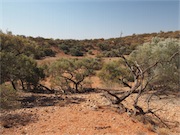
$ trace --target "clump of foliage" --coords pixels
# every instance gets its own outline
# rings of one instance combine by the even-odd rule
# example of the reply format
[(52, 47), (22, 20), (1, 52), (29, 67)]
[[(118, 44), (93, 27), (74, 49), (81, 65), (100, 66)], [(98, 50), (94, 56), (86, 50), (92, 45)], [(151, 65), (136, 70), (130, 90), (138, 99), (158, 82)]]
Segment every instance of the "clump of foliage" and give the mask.
[(49, 56), (54, 57), (56, 53), (51, 49), (50, 50), (50, 46), (49, 46), (43, 45), (45, 46), (39, 46), (34, 49), (36, 49), (34, 53), (34, 54), (29, 55), (34, 57), (32, 58), (39, 59), (40, 59), (44, 57)]
[(17, 91), (14, 90), (10, 85), (6, 84), (6, 85), (4, 84), (2, 85), (0, 85), (0, 98), (1, 96), (0, 101), (0, 109), (14, 109), (18, 107), (19, 105), (18, 100), (18, 96)]
[(101, 42), (97, 44), (98, 48), (102, 51), (110, 51), (111, 50), (111, 46), (107, 43), (106, 42), (102, 42), (101, 44)]
[(81, 92), (83, 89), (83, 83), (84, 83), (86, 78), (90, 77), (95, 74), (95, 70), (97, 70), (101, 68), (101, 61), (98, 59), (87, 58), (79, 59), (68, 59), (63, 58), (56, 61), (50, 65), (49, 72), (52, 78), (52, 79), (56, 85), (60, 86), (61, 89), (66, 91), (77, 92)]
[(12, 85), (14, 89), (18, 89), (16, 87), (16, 83), (17, 85), (19, 81), (22, 83), (20, 83), (23, 89), (28, 89), (32, 87), (36, 87), (40, 79), (45, 77), (44, 76), (43, 69), (39, 67), (37, 67), (37, 63), (33, 59), (22, 54), (20, 55), (16, 55), (13, 53), (4, 52), (0, 52), (0, 55), (1, 61), (0, 61), (2, 73), (1, 71), (1, 84), (7, 82), (11, 82)]
[(1, 49), (0, 54), (1, 62), (0, 60), (1, 68), (1, 78), (0, 83), (2, 84), (8, 82), (10, 82), (15, 90), (17, 90), (17, 86), (21, 86), (23, 90), (24, 89), (35, 89), (41, 79), (45, 77), (42, 68), (38, 67), (36, 62), (34, 58), (38, 59), (48, 55), (52, 55), (54, 53), (47, 44), (44, 48), (40, 46), (34, 41), (30, 40), (27, 38), (23, 36), (16, 36), (11, 33), (12, 32), (7, 32), (7, 34), (0, 32), (1, 42)]
[(132, 75), (124, 65), (124, 62), (121, 60), (115, 60), (104, 64), (101, 70), (98, 75), (102, 81), (106, 83), (107, 84), (113, 84), (111, 83), (122, 84), (127, 85), (127, 82), (132, 81)]
[(57, 46), (62, 50), (64, 50), (62, 51), (66, 54), (68, 54), (70, 50), (69, 49), (68, 45), (64, 44), (61, 44)]
[(180, 44), (179, 40), (175, 39), (167, 39), (155, 38), (150, 42), (138, 47), (137, 50), (133, 51), (130, 56), (130, 57), (132, 61), (136, 61), (139, 65), (140, 67), (144, 69), (149, 67), (153, 65), (157, 65), (152, 68), (150, 68), (147, 72), (147, 78), (152, 78), (152, 80), (150, 84), (153, 86), (161, 86), (164, 90), (166, 86), (167, 87), (171, 89), (178, 89), (179, 87), (180, 67), (179, 60), (180, 56), (179, 52)]
[(67, 54), (74, 56), (82, 56), (88, 51), (86, 49), (80, 41), (73, 41), (69, 40), (71, 41), (65, 41), (65, 42), (58, 45), (58, 47), (62, 50), (63, 50), (64, 53)]
[(73, 56), (83, 56), (84, 54), (85, 48), (84, 50), (83, 46), (77, 45), (79, 46), (73, 46), (73, 47), (69, 49), (69, 54)]
[(25, 56), (31, 57), (37, 59), (39, 59), (46, 56), (55, 56), (55, 52), (49, 47), (51, 46), (47, 44), (41, 45), (40, 45), (36, 42), (26, 37), (22, 36), (16, 36), (9, 32), (6, 34), (2, 32), (0, 32), (1, 44), (1, 52), (10, 52), (16, 55), (16, 56), (22, 54), (27, 55)]

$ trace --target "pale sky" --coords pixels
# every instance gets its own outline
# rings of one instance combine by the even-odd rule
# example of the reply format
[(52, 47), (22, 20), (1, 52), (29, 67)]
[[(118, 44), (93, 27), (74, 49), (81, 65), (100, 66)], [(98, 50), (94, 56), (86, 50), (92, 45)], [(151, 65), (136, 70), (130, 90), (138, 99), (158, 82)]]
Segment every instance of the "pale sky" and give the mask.
[(180, 19), (179, 14), (179, 1), (177, 0), (120, 0), (0, 0), (0, 28), (4, 31), (9, 30), (16, 34), (36, 37), (39, 36), (47, 38), (72, 39), (83, 39), (106, 38), (112, 38), (119, 37), (122, 31), (123, 36), (130, 35), (135, 33), (138, 34), (155, 32), (166, 31), (172, 31), (179, 30), (179, 23)]

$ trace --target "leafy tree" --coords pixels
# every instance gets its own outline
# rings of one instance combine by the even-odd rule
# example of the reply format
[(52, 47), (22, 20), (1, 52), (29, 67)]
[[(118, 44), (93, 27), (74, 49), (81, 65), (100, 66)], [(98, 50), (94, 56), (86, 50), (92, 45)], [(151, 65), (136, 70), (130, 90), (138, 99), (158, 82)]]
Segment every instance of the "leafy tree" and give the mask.
[(55, 56), (55, 52), (52, 50), (48, 44), (43, 45), (39, 45), (38, 42), (31, 40), (30, 39), (23, 36), (17, 36), (10, 34), (0, 33), (1, 45), (1, 52), (10, 52), (16, 55), (16, 56), (22, 54), (23, 54), (30, 57), (37, 59), (39, 59), (46, 56)]
[(22, 54), (17, 56), (13, 53), (8, 53), (0, 52), (1, 61), (0, 62), (2, 66), (1, 67), (1, 84), (5, 82), (10, 81), (11, 82), (14, 89), (16, 89), (16, 85), (15, 84), (19, 81), (20, 81), (23, 88), (25, 88), (24, 83), (28, 86), (32, 85), (33, 87), (37, 87), (36, 86), (41, 78), (44, 78), (44, 74), (42, 69), (37, 67), (37, 64), (33, 59), (26, 56)]
[(91, 76), (95, 74), (95, 70), (97, 70), (100, 68), (101, 68), (100, 60), (98, 59), (87, 58), (81, 59), (68, 59), (62, 58), (53, 63), (52, 64), (50, 67), (49, 72), (55, 84), (59, 85), (63, 90), (65, 85), (66, 88), (64, 89), (68, 89), (75, 92), (81, 92), (79, 91), (83, 89), (83, 87), (82, 85), (86, 78)]
[(13, 54), (18, 55), (24, 53), (25, 44), (28, 44), (28, 40), (25, 39), (19, 36), (15, 36), (11, 34), (6, 34), (2, 33), (0, 34), (1, 40), (1, 51), (10, 52), (15, 53)]

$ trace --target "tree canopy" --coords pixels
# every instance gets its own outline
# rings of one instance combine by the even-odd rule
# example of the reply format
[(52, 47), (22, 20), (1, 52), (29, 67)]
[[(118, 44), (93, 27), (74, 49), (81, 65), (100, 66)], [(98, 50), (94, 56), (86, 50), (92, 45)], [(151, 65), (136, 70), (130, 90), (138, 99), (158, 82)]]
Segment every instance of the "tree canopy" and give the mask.
[(35, 59), (39, 59), (46, 56), (55, 56), (55, 53), (46, 42), (42, 45), (40, 45), (36, 42), (26, 37), (20, 36), (16, 36), (9, 32), (6, 34), (1, 32), (0, 35), (1, 48), (1, 52), (9, 52), (15, 54), (16, 56), (22, 54), (27, 55), (25, 56), (31, 57)]
[[(49, 69), (49, 72), (55, 84), (59, 85), (63, 89), (68, 89), (72, 91), (79, 92), (82, 90), (82, 85), (85, 79), (86, 78), (91, 76), (95, 74), (95, 72), (94, 71), (100, 68), (101, 64), (100, 65), (100, 60), (96, 59), (89, 58), (79, 59), (71, 59), (63, 58), (58, 60), (53, 63), (52, 64)], [(65, 87), (67, 88), (64, 88)]]
[(28, 57), (27, 56), (22, 54), (17, 56), (13, 53), (8, 53), (0, 52), (1, 62), (0, 60), (1, 66), (1, 70), (4, 72), (1, 72), (1, 84), (5, 82), (10, 81), (15, 89), (16, 89), (15, 84), (17, 81), (21, 81), (22, 82), (22, 86), (24, 87), (23, 83), (27, 83), (31, 85), (36, 86), (41, 78), (45, 78), (44, 77), (43, 69), (42, 69), (38, 67), (37, 68), (37, 64), (32, 58)]

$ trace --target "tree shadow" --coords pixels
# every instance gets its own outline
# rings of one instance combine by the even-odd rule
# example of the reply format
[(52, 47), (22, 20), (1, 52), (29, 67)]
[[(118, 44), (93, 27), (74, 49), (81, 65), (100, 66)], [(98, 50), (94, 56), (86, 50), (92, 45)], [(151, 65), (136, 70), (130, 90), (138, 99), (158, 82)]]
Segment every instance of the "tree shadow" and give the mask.
[[(50, 89), (46, 87), (47, 88), (40, 88), (32, 89), (28, 89), (24, 90), (25, 93), (29, 93), (42, 94), (54, 94), (55, 92), (55, 90), (54, 89)], [(45, 87), (45, 86), (44, 85), (44, 87)]]
[(155, 117), (151, 114), (144, 115), (140, 114), (142, 115), (137, 115), (132, 117), (134, 118), (140, 122), (146, 125), (149, 124), (150, 124), (157, 128), (157, 127), (160, 128), (167, 128), (172, 129), (178, 127), (179, 127), (180, 122), (179, 121), (175, 121), (167, 120), (163, 118), (157, 119), (159, 118)]
[(180, 91), (178, 90), (173, 90), (175, 91), (171, 90), (165, 89), (161, 89), (159, 90), (149, 91), (147, 94), (153, 95), (157, 97), (159, 97), (157, 98), (161, 100), (162, 99), (172, 99), (177, 98), (177, 100), (180, 96)]
[(96, 88), (84, 88), (83, 90), (78, 93), (79, 94), (85, 94), (85, 95), (93, 93), (101, 93), (101, 90), (100, 90)]
[(23, 113), (18, 114), (20, 113), (10, 114), (5, 114), (1, 116), (0, 115), (1, 126), (5, 128), (10, 128), (14, 127), (23, 126), (27, 125), (27, 124), (36, 122), (38, 119), (38, 118), (35, 114), (25, 113), (21, 112)]
[(64, 106), (70, 104), (80, 104), (81, 102), (85, 102), (87, 100), (85, 98), (73, 97), (68, 97), (70, 98), (66, 98), (64, 101), (64, 104), (61, 103), (61, 106)]
[(70, 97), (65, 96), (64, 99), (62, 96), (58, 95), (51, 94), (45, 95), (41, 95), (35, 94), (37, 95), (34, 95), (23, 97), (19, 100), (21, 103), (21, 108), (31, 108), (38, 107), (55, 106), (65, 106), (69, 104), (80, 104), (80, 103), (85, 101), (85, 99), (84, 98)]
[[(72, 97), (64, 96), (64, 98), (61, 97), (61, 95), (49, 94), (43, 95), (45, 94), (34, 94), (36, 95), (32, 95), (21, 97), (19, 100), (21, 104), (21, 106), (17, 109), (26, 108), (42, 107), (51, 106), (59, 106), (61, 107), (66, 106), (70, 104), (79, 104), (82, 102), (87, 101), (83, 98), (80, 98), (73, 96)], [(15, 127), (16, 128), (20, 126), (25, 126), (30, 123), (34, 123), (34, 122), (38, 121), (38, 119), (37, 114), (28, 113), (20, 111), (16, 112), (10, 112), (10, 113), (5, 111), (0, 115), (0, 125), (4, 128), (11, 128)]]

